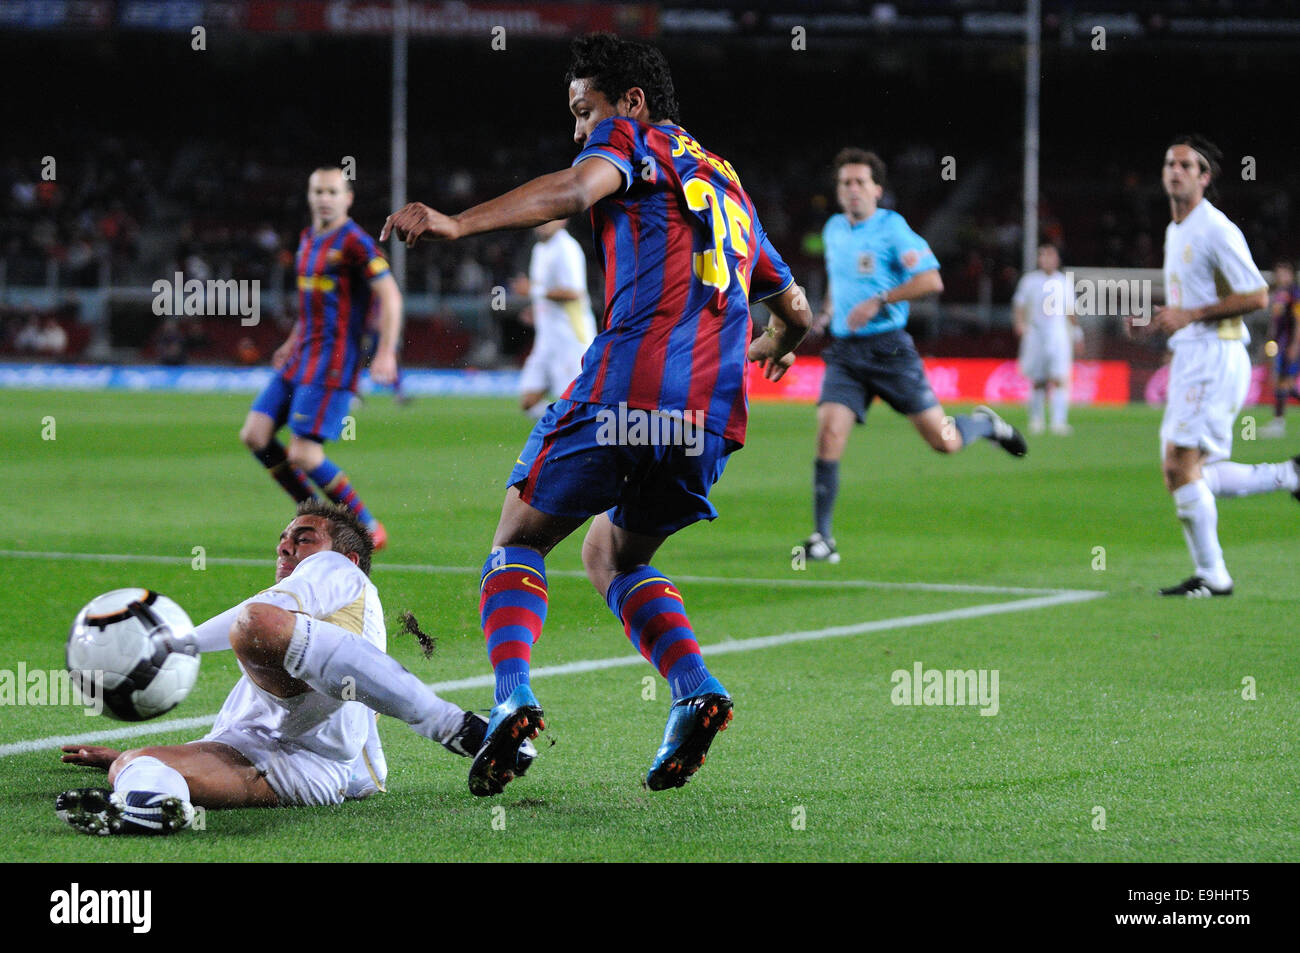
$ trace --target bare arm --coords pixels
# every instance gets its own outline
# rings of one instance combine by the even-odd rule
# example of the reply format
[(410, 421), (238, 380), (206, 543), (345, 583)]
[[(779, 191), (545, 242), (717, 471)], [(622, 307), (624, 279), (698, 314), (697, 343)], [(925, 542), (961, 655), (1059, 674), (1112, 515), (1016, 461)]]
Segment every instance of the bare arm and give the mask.
[(748, 351), (748, 360), (762, 363), (764, 376), (773, 381), (779, 380), (794, 362), (793, 352), (811, 328), (813, 320), (803, 289), (792, 282), (784, 291), (763, 301), (773, 315), (763, 334), (752, 342)]
[(403, 324), (403, 299), (394, 277), (389, 273), (370, 285), (380, 300), (379, 335), (370, 369), (371, 379), (380, 384), (392, 384), (397, 378), (397, 347)]
[(1268, 296), (1266, 288), (1255, 292), (1235, 293), (1222, 298), (1214, 304), (1193, 310), (1194, 320), (1204, 321), (1225, 319), (1244, 315), (1268, 306)]
[(863, 327), (878, 314), (883, 304), (907, 301), (942, 292), (943, 285), (938, 269), (930, 269), (914, 276), (907, 281), (885, 292), (884, 296), (876, 295), (859, 303), (852, 308), (847, 316), (848, 325), (852, 330)]
[(1027, 310), (1025, 306), (1021, 305), (1013, 305), (1013, 321), (1015, 334), (1022, 337), (1025, 332), (1027, 323), (1026, 320)]
[(271, 360), (272, 367), (278, 371), (286, 363), (290, 355), (297, 345), (299, 340), (299, 323), (295, 321), (294, 327), (285, 342), (274, 351)]
[(80, 744), (70, 744), (61, 746), (62, 755), (60, 761), (67, 763), (96, 768), (107, 771), (121, 753), (119, 750), (104, 746)]
[(1212, 321), (1241, 316), (1268, 306), (1268, 296), (1267, 289), (1261, 289), (1256, 291), (1232, 294), (1220, 299), (1211, 305), (1189, 309), (1169, 307), (1158, 309), (1150, 324), (1152, 328), (1172, 333), (1188, 325), (1194, 321)]
[(453, 216), (448, 216), (420, 203), (411, 203), (389, 216), (380, 235), (381, 242), (393, 234), (411, 246), (420, 238), (453, 240), (476, 234), (504, 229), (531, 227), (580, 213), (601, 199), (622, 189), (625, 183), (622, 173), (613, 164), (602, 159), (590, 157), (572, 168), (540, 176), (509, 192)]
[(888, 294), (888, 301), (892, 303), (911, 300), (943, 292), (943, 284), (938, 269), (932, 269), (916, 275), (904, 283), (890, 290)]
[(821, 309), (815, 317), (810, 333), (819, 335), (825, 333), (832, 320), (833, 314), (833, 302), (830, 295), (830, 277), (827, 273), (826, 280), (826, 294), (823, 299)]

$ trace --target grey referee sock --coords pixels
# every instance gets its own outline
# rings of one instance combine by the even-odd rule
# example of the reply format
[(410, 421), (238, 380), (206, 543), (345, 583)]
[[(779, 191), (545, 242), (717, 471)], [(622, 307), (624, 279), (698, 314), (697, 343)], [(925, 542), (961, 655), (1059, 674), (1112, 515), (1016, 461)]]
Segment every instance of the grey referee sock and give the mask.
[(826, 541), (832, 538), (831, 526), (833, 512), (838, 491), (839, 475), (839, 461), (828, 461), (817, 459), (815, 463), (814, 496), (815, 524), (816, 530)]

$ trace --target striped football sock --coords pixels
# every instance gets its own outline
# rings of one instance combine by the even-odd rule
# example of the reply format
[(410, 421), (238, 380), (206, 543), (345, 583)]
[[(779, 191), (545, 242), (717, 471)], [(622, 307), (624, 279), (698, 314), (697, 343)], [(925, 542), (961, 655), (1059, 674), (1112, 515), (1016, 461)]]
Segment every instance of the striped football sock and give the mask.
[(642, 656), (652, 663), (668, 682), (674, 701), (691, 694), (709, 677), (680, 594), (669, 580), (652, 567), (644, 566), (631, 572), (618, 575), (611, 584), (606, 597), (609, 607), (624, 623), (626, 634)]
[(481, 582), (481, 622), (488, 652), (496, 680), (495, 704), (503, 703), (519, 685), (528, 683), (531, 647), (540, 638), (547, 611), (548, 600), (544, 561), (539, 553), (529, 547), (496, 547), (485, 562)]
[(273, 438), (263, 449), (252, 452), (256, 459), (265, 467), (280, 486), (297, 502), (314, 499), (315, 495), (307, 481), (303, 472), (289, 463), (284, 446)]
[(319, 465), (307, 474), (321, 489), (330, 500), (339, 505), (346, 507), (354, 512), (363, 525), (370, 527), (375, 521), (343, 471), (326, 457)]

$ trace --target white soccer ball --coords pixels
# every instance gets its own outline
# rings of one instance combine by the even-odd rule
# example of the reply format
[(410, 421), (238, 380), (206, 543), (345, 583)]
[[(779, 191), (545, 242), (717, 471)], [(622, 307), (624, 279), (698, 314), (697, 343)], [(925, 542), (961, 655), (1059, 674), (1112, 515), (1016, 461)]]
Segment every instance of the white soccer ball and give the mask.
[(118, 718), (130, 721), (149, 719), (171, 710), (190, 693), (199, 671), (199, 655), (192, 622), (183, 609), (170, 599), (146, 588), (118, 589), (95, 598), (80, 611), (71, 627), (66, 650), (66, 665), (86, 700), (102, 697), (107, 711)]

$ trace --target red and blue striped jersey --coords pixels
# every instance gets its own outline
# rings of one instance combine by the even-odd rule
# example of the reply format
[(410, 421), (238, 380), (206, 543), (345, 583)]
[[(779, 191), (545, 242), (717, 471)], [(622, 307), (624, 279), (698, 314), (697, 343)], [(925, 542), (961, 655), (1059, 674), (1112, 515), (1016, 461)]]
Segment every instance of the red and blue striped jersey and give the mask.
[(596, 125), (574, 164), (596, 156), (614, 164), (624, 176), (624, 188), (594, 204), (590, 217), (606, 280), (604, 327), (585, 353), (581, 372), (563, 396), (571, 400), (688, 414), (708, 431), (742, 443), (747, 419), (746, 354), (752, 330), (749, 303), (783, 292), (793, 281), (790, 270), (769, 242), (751, 202), (729, 162), (703, 149), (685, 130), (673, 124), (655, 125), (613, 116)]
[(310, 227), (302, 231), (296, 257), (299, 304), (297, 348), (280, 373), (289, 383), (355, 390), (361, 364), (361, 344), (372, 296), (371, 282), (390, 273), (389, 265), (370, 236), (349, 218), (340, 227), (315, 235)]

